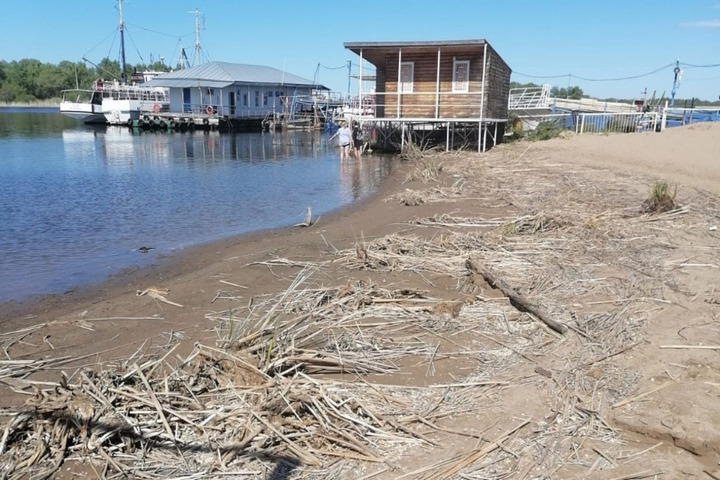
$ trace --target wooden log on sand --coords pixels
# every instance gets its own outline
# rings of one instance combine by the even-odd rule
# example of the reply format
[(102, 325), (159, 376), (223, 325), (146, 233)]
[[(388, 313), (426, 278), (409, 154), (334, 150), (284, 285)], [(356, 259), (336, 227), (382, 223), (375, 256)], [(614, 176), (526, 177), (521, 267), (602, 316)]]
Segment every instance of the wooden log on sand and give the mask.
[(468, 259), (466, 262), (466, 268), (472, 272), (480, 274), (491, 287), (499, 289), (510, 301), (512, 305), (519, 310), (530, 313), (536, 317), (555, 331), (561, 334), (566, 334), (567, 328), (565, 325), (551, 318), (549, 313), (540, 305), (520, 294), (501, 279), (496, 277), (493, 273), (474, 260)]

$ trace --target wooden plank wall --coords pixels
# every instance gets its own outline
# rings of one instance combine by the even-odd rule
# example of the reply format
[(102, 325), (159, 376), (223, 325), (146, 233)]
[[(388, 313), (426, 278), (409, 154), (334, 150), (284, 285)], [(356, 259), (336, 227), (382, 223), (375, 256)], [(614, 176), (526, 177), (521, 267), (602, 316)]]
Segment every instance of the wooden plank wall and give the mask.
[(488, 63), (486, 75), (487, 87), (484, 114), (484, 118), (506, 119), (508, 112), (508, 101), (510, 86), (511, 69), (502, 59), (492, 47), (488, 45)]
[[(454, 52), (450, 49), (446, 48), (441, 51), (440, 74), (440, 106), (438, 114), (439, 118), (480, 118), (483, 87), (483, 56), (484, 46), (480, 46), (470, 54), (467, 50)], [(402, 62), (414, 62), (414, 89), (412, 93), (403, 93), (400, 98), (401, 103), (400, 116), (406, 118), (435, 118), (436, 114), (437, 50), (421, 53), (403, 52)], [(489, 68), (486, 74), (486, 95), (483, 117), (505, 118), (507, 114), (507, 96), (509, 92), (510, 69), (488, 45)], [(376, 100), (378, 117), (393, 118), (397, 116), (398, 88), (398, 53), (394, 52), (386, 55), (384, 64), (376, 66)], [(452, 93), (453, 59), (470, 61), (470, 78), (469, 93)]]
[(386, 78), (384, 66), (383, 67), (377, 66), (376, 69), (376, 86), (375, 91), (376, 113), (376, 117), (381, 118), (388, 116), (386, 106), (385, 104), (386, 100), (386, 96), (384, 95), (386, 87)]

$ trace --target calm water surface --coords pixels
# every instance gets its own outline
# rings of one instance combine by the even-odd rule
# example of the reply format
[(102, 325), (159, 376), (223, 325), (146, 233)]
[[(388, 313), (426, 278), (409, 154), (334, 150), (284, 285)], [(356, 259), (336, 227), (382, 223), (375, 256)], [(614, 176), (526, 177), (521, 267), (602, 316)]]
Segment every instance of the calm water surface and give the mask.
[[(248, 232), (303, 222), (307, 206), (311, 206), (315, 217), (373, 193), (395, 165), (389, 157), (365, 156), (360, 164), (339, 165), (337, 149), (328, 143), (328, 135), (320, 132), (292, 132), (284, 134), (160, 133), (135, 133), (123, 127), (86, 127), (53, 111), (0, 110), (0, 302), (25, 300), (37, 294), (60, 293), (75, 286), (98, 282), (123, 268), (146, 265), (162, 255), (185, 247)], [(155, 248), (148, 254), (141, 254), (137, 249), (143, 245)]]

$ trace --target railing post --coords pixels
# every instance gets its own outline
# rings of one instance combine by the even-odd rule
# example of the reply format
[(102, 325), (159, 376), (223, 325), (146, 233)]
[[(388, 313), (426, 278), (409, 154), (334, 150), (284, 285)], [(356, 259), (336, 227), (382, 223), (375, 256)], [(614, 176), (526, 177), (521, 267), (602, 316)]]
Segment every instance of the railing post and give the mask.
[(581, 113), (581, 121), (579, 126), (580, 130), (578, 133), (581, 134), (584, 132), (585, 116), (586, 115)]
[(450, 122), (447, 122), (446, 127), (446, 152), (449, 152), (450, 150)]

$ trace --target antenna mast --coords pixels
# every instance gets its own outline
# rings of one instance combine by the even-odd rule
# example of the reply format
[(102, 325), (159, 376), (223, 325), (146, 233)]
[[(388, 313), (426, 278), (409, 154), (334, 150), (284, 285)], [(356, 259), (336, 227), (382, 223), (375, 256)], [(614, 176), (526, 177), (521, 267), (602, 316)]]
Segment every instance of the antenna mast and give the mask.
[(199, 15), (200, 13), (197, 7), (194, 12), (195, 14), (195, 64), (198, 65), (202, 63), (201, 56), (201, 48), (199, 32), (200, 27), (199, 24)]
[(122, 5), (122, 0), (118, 0), (119, 20), (120, 37), (121, 45), (121, 80), (123, 84), (127, 84), (126, 77), (126, 57), (125, 53), (124, 32), (124, 25)]

